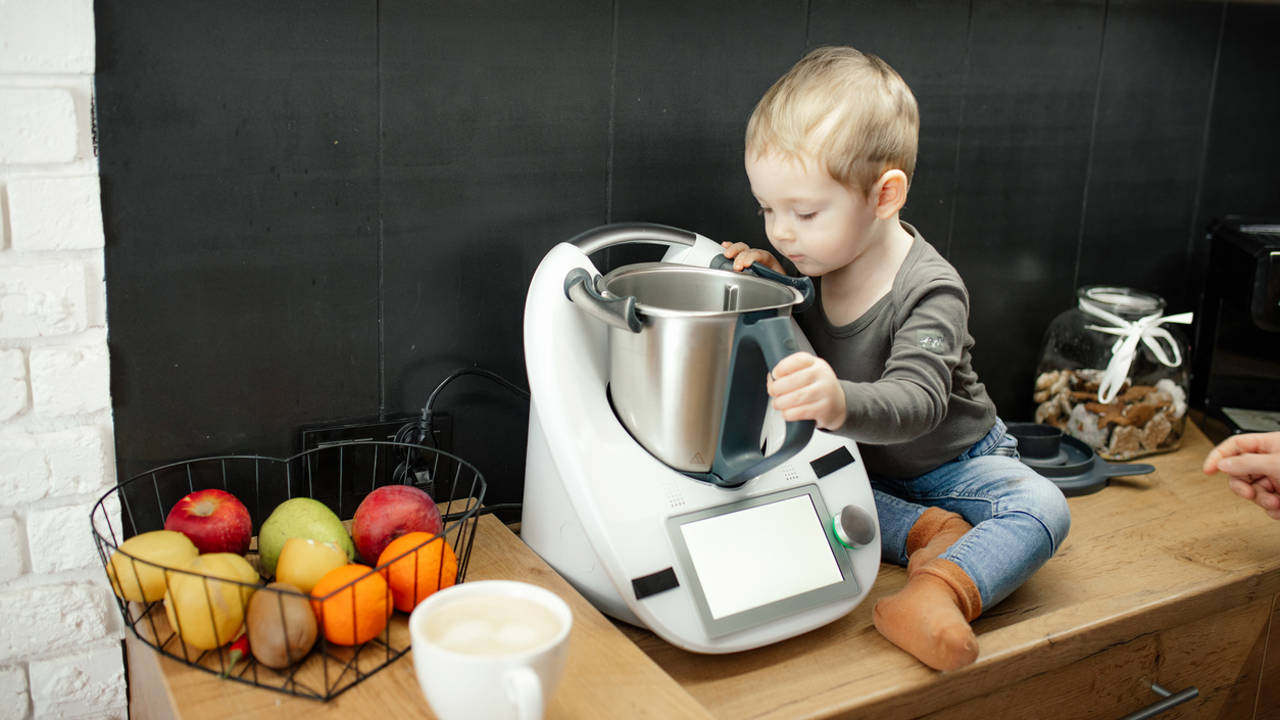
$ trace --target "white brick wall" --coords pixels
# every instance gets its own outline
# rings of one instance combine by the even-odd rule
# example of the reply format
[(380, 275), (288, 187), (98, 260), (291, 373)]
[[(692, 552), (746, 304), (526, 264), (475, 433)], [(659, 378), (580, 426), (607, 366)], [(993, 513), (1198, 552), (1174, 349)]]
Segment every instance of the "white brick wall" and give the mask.
[(30, 664), (30, 690), (36, 717), (42, 718), (125, 717), (126, 698), (123, 670), (118, 649), (101, 649), (60, 659), (35, 661)]
[(29, 394), (25, 352), (21, 349), (0, 350), (0, 422), (7, 421), (25, 409), (29, 402)]
[(0, 0), (0, 720), (36, 718), (126, 718), (128, 713), (121, 642), (122, 624), (91, 539), (89, 516), (91, 505), (115, 483), (102, 250), (104, 242), (97, 163), (91, 138), (95, 38), (92, 0)]
[(0, 27), (11, 28), (3, 34), (4, 46), (0, 48), (0, 74), (49, 73), (91, 74), (94, 70), (95, 41), (94, 20), (91, 0), (6, 0), (0, 4)]
[(24, 669), (19, 667), (0, 667), (0, 720), (9, 720), (13, 718), (23, 718), (29, 705), (28, 698), (29, 693), (26, 673)]
[(68, 163), (76, 159), (77, 143), (75, 102), (71, 93), (62, 89), (9, 88), (0, 88), (0, 164)]
[(100, 191), (98, 178), (94, 176), (52, 177), (15, 179), (8, 184), (8, 196), (11, 220), (11, 246), (17, 250), (44, 250), (91, 249), (103, 247), (103, 231), (100, 207)]
[(29, 353), (31, 395), (33, 410), (38, 414), (49, 417), (83, 414), (110, 409), (109, 380), (109, 364), (105, 334), (100, 330), (86, 332), (73, 343), (33, 347)]
[(0, 267), (0, 339), (18, 339), (36, 336), (66, 335), (84, 330), (87, 325), (86, 277), (84, 265), (72, 263), (52, 263), (24, 253), (6, 253), (2, 259), (16, 263)]

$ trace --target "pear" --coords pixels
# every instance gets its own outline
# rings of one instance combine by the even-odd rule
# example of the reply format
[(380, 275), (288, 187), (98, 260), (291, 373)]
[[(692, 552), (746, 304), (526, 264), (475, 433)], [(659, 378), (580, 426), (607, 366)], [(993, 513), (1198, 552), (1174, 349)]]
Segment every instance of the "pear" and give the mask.
[(275, 508), (259, 529), (258, 546), (261, 566), (265, 576), (274, 576), (280, 553), (289, 538), (298, 537), (314, 540), (320, 543), (331, 543), (347, 554), (349, 560), (354, 558), (354, 544), (338, 516), (323, 503), (309, 498), (300, 497), (285, 501)]

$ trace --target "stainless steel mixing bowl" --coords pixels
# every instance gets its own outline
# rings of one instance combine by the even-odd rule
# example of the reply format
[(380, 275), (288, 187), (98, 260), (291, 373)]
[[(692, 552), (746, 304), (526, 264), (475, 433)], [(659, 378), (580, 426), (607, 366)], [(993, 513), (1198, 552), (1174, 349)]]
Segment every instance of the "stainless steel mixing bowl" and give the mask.
[[(635, 310), (643, 325), (638, 333), (614, 324), (610, 328), (610, 387), (615, 410), (631, 434), (649, 451), (671, 467), (686, 472), (709, 472), (717, 448), (739, 315), (756, 312), (789, 318), (791, 308), (803, 302), (803, 295), (794, 288), (751, 275), (724, 270), (660, 263), (645, 263), (620, 267), (602, 278), (599, 289), (606, 298), (636, 298)], [(764, 394), (765, 376), (760, 374), (758, 392)]]

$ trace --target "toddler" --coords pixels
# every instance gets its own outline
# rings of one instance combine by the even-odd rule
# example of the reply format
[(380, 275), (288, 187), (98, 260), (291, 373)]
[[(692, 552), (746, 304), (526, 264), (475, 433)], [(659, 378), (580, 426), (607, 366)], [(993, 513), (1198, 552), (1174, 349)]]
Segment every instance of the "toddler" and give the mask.
[[(750, 117), (746, 137), (745, 166), (771, 246), (801, 273), (815, 279), (817, 302), (796, 318), (815, 351), (791, 354), (774, 367), (766, 384), (774, 405), (787, 421), (807, 420), (857, 441), (872, 484), (881, 526), (882, 559), (907, 567), (909, 581), (901, 591), (880, 600), (872, 610), (876, 628), (889, 640), (933, 668), (950, 671), (975, 661), (979, 645), (969, 623), (1015, 590), (1059, 548), (1069, 530), (1069, 511), (1060, 489), (1018, 460), (1016, 446), (971, 364), (967, 289), (955, 269), (910, 225), (899, 220), (915, 164), (919, 121), (916, 101), (902, 78), (882, 60), (850, 48), (826, 47), (811, 51), (767, 91)], [(756, 262), (782, 272), (782, 265), (771, 253), (739, 243), (723, 243), (738, 271)]]

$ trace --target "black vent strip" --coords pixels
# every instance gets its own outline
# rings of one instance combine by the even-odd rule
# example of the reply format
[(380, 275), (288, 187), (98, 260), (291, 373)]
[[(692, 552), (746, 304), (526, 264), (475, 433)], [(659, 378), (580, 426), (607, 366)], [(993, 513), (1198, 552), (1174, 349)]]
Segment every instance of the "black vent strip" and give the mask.
[(856, 462), (848, 448), (843, 446), (814, 460), (810, 464), (815, 473), (816, 477), (821, 478)]
[(631, 579), (633, 591), (637, 600), (641, 600), (650, 596), (678, 587), (679, 582), (671, 566), (660, 571), (648, 575)]

